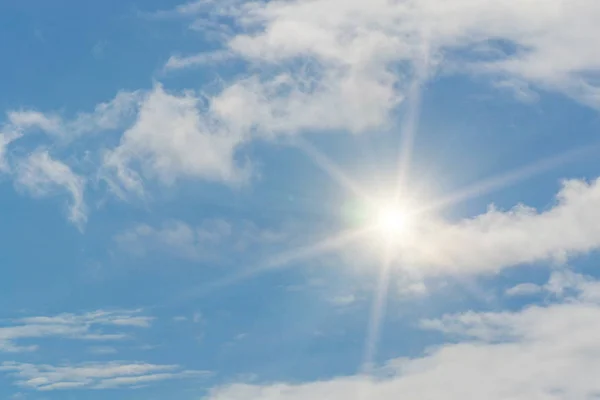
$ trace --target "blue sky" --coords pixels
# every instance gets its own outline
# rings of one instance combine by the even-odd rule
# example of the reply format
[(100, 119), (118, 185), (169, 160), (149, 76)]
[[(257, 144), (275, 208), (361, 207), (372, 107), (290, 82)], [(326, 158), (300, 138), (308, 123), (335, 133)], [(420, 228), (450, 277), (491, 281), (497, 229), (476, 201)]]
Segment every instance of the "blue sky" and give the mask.
[(600, 5), (595, 0), (406, 0), (304, 0), (274, 1), (203, 0), (187, 3), (166, 0), (85, 2), (26, 0), (0, 3), (1, 48), (0, 139), (2, 273), (0, 281), (0, 399), (286, 400), (331, 399), (585, 399), (600, 393), (600, 274), (596, 271), (600, 244), (600, 140), (600, 53), (596, 46)]

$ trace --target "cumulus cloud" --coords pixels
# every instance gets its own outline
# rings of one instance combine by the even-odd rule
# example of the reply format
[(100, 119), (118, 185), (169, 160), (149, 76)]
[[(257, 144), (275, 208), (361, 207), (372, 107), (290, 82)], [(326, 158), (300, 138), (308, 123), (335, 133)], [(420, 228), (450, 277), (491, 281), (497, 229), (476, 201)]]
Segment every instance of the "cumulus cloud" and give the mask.
[(229, 130), (221, 122), (202, 112), (201, 100), (190, 93), (178, 95), (168, 93), (159, 84), (153, 90), (145, 95), (134, 125), (124, 133), (118, 146), (114, 149), (107, 152), (104, 157), (104, 177), (116, 193), (124, 195), (129, 191), (141, 195), (145, 192), (142, 178), (155, 179), (165, 184), (173, 184), (179, 177), (202, 178), (210, 181), (238, 183), (247, 179), (247, 171), (236, 162), (235, 154), (238, 147), (244, 140), (244, 136), (235, 131)]
[[(600, 107), (600, 94), (597, 79), (600, 63), (599, 52), (590, 50), (596, 48), (595, 39), (600, 33), (596, 22), (600, 15), (600, 6), (593, 0), (554, 0), (508, 1), (432, 0), (386, 1), (334, 0), (302, 1), (260, 2), (194, 2), (179, 6), (173, 13), (188, 17), (196, 15), (198, 22), (228, 17), (241, 32), (222, 36), (225, 50), (216, 54), (232, 54), (258, 68), (258, 73), (233, 82), (213, 99), (218, 115), (242, 129), (256, 128), (266, 133), (286, 133), (304, 130), (340, 130), (359, 132), (385, 127), (390, 113), (405, 96), (411, 80), (425, 80), (436, 71), (482, 74), (490, 76), (494, 86), (512, 91), (520, 101), (535, 102), (538, 96), (529, 86), (560, 91), (594, 107)], [(172, 57), (167, 64), (168, 68), (188, 67), (205, 62), (211, 55), (199, 54), (184, 58)]]
[(16, 184), (30, 193), (35, 196), (40, 197), (48, 196), (58, 190), (66, 191), (71, 197), (71, 202), (69, 208), (69, 219), (74, 223), (80, 226), (87, 220), (86, 206), (84, 200), (84, 191), (86, 182), (85, 178), (79, 176), (74, 173), (69, 166), (60, 161), (53, 159), (46, 150), (38, 150), (19, 162), (17, 166), (16, 177)]
[[(311, 2), (297, 1), (258, 2), (243, 6), (238, 14), (241, 22), (255, 28), (254, 32), (234, 37), (228, 45), (243, 55), (270, 61), (300, 56), (312, 55), (326, 62), (344, 63), (348, 65), (368, 65), (371, 61), (382, 66), (387, 61), (415, 61), (425, 48), (435, 60), (441, 57), (450, 63), (459, 62), (471, 70), (503, 74), (546, 88), (563, 91), (595, 106), (599, 106), (597, 81), (593, 77), (600, 67), (600, 53), (589, 50), (595, 48), (595, 39), (600, 32), (596, 22), (600, 14), (600, 6), (594, 0), (534, 0), (526, 2), (515, 0), (501, 2), (486, 0), (475, 2), (464, 0), (445, 1), (437, 0), (394, 2), (379, 0), (366, 3), (359, 1), (324, 0)], [(472, 53), (466, 58), (460, 59), (452, 50), (470, 50), (481, 48), (482, 44), (494, 51), (495, 57), (478, 57)]]
[(578, 180), (570, 180), (563, 182), (553, 207), (540, 211), (520, 204), (509, 211), (502, 211), (492, 207), (484, 214), (456, 222), (452, 222), (426, 217), (420, 218), (411, 234), (396, 244), (395, 258), (398, 263), (408, 269), (413, 269), (423, 275), (465, 273), (493, 273), (503, 268), (545, 261), (554, 261), (560, 263), (571, 257), (587, 253), (600, 247), (600, 214), (597, 209), (600, 202), (600, 179), (589, 182)]
[[(139, 315), (139, 311), (98, 311), (84, 314), (62, 314), (54, 316), (41, 316), (20, 318), (0, 327), (0, 351), (13, 352), (33, 351), (37, 349), (37, 345), (19, 346), (17, 342), (24, 339), (38, 339), (50, 337), (71, 339), (87, 341), (104, 341), (121, 340), (128, 337), (126, 333), (117, 329), (129, 327), (144, 328), (149, 327), (153, 319), (143, 315)], [(109, 332), (105, 330), (111, 328)]]
[(566, 302), (540, 306), (532, 306), (513, 312), (465, 313), (445, 316), (439, 319), (421, 321), (422, 329), (436, 330), (448, 336), (450, 341), (429, 349), (419, 357), (392, 360), (372, 377), (361, 375), (342, 377), (306, 383), (231, 384), (215, 388), (206, 396), (206, 400), (298, 400), (324, 398), (332, 400), (372, 398), (386, 400), (396, 399), (400, 392), (405, 399), (463, 399), (467, 398), (504, 399), (581, 399), (594, 397), (600, 390), (600, 383), (596, 378), (600, 372), (600, 339), (597, 334), (600, 324), (600, 304), (597, 297), (592, 301), (589, 293), (597, 293), (598, 281), (587, 281), (587, 287), (580, 287), (579, 295), (568, 298)]
[(191, 29), (217, 29), (221, 46), (210, 52), (195, 55), (170, 57), (165, 68), (176, 69), (237, 58), (247, 66), (242, 74), (227, 81), (221, 90), (201, 98), (192, 92), (170, 93), (160, 85), (147, 92), (121, 92), (111, 101), (99, 104), (93, 111), (66, 118), (56, 113), (43, 113), (33, 110), (12, 111), (7, 114), (7, 123), (14, 131), (25, 132), (38, 129), (58, 138), (82, 137), (84, 133), (127, 127), (118, 146), (103, 153), (101, 175), (116, 194), (124, 198), (133, 193), (144, 195), (148, 180), (168, 185), (189, 178), (238, 185), (251, 177), (251, 166), (241, 158), (240, 149), (250, 141), (309, 131), (368, 132), (392, 126), (394, 108), (410, 94), (415, 82), (423, 83), (436, 72), (484, 74), (489, 77), (494, 86), (511, 91), (522, 101), (536, 101), (538, 88), (560, 91), (594, 107), (600, 107), (600, 94), (597, 80), (600, 63), (595, 41), (599, 34), (600, 5), (594, 0), (509, 0), (501, 2), (493, 0), (428, 0), (388, 1), (332, 0), (294, 1), (200, 1), (182, 4), (170, 11), (156, 13), (157, 17), (182, 17), (192, 21)]
[(198, 371), (182, 370), (178, 365), (160, 365), (144, 363), (128, 363), (120, 362), (98, 363), (90, 363), (74, 365), (40, 365), (10, 362), (5, 362), (0, 365), (0, 371), (5, 371), (15, 378), (18, 386), (39, 391), (50, 391), (76, 389), (108, 389), (137, 387), (160, 381), (185, 378), (199, 377), (208, 374), (204, 371)]

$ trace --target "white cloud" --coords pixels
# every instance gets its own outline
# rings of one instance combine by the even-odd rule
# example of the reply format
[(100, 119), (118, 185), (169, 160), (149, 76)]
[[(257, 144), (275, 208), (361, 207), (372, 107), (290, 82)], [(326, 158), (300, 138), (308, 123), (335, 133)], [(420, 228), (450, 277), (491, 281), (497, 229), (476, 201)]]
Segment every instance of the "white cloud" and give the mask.
[(21, 136), (18, 132), (10, 132), (4, 133), (0, 132), (0, 172), (6, 173), (10, 171), (10, 165), (7, 159), (7, 149), (10, 144)]
[(506, 295), (515, 297), (520, 296), (528, 296), (538, 294), (542, 291), (542, 287), (536, 284), (530, 283), (522, 283), (517, 285), (506, 290)]
[(504, 89), (512, 93), (516, 99), (524, 103), (533, 103), (539, 101), (539, 95), (531, 89), (527, 83), (520, 81), (516, 79), (510, 80), (503, 80), (495, 83), (494, 86), (500, 89)]
[(407, 94), (414, 78), (423, 82), (436, 71), (487, 74), (495, 86), (511, 90), (523, 101), (535, 101), (537, 88), (561, 91), (590, 105), (600, 107), (600, 93), (597, 82), (600, 60), (595, 41), (599, 34), (600, 5), (594, 0), (508, 0), (501, 2), (493, 0), (422, 0), (394, 1), (330, 0), (308, 1), (196, 1), (180, 5), (170, 12), (159, 12), (156, 16), (176, 16), (193, 19), (192, 28), (218, 30), (222, 46), (212, 52), (185, 57), (172, 56), (165, 67), (169, 69), (186, 68), (194, 65), (237, 57), (249, 66), (243, 74), (227, 83), (219, 93), (201, 98), (190, 92), (176, 94), (167, 92), (159, 85), (149, 92), (121, 92), (112, 100), (69, 119), (57, 114), (26, 110), (8, 112), (8, 125), (17, 132), (42, 130), (61, 140), (74, 138), (86, 133), (125, 127), (130, 119), (138, 118), (124, 133), (118, 146), (105, 153), (100, 174), (118, 196), (125, 197), (132, 193), (144, 195), (148, 180), (168, 185), (185, 177), (229, 184), (245, 183), (251, 173), (250, 165), (239, 159), (241, 147), (250, 141), (306, 131), (368, 132), (391, 126), (390, 114)]
[(115, 354), (118, 352), (116, 348), (108, 346), (93, 346), (89, 348), (88, 347), (88, 351), (93, 354), (100, 355), (108, 355)]
[(139, 101), (139, 93), (120, 91), (114, 98), (107, 102), (97, 104), (92, 113), (80, 113), (71, 119), (67, 119), (55, 113), (45, 113), (34, 110), (15, 110), (7, 112), (9, 130), (25, 134), (34, 130), (39, 130), (58, 139), (69, 141), (77, 138), (81, 135), (116, 129), (120, 127), (134, 115)]
[(347, 294), (349, 295), (340, 295), (332, 297), (329, 301), (334, 305), (339, 307), (343, 307), (348, 306), (356, 302), (356, 296), (352, 294)]
[[(149, 326), (153, 318), (139, 315), (139, 311), (98, 311), (84, 314), (62, 314), (54, 316), (43, 316), (22, 318), (12, 321), (10, 325), (0, 327), (0, 351), (13, 352), (33, 351), (37, 349), (38, 345), (20, 346), (15, 342), (25, 339), (29, 340), (49, 337), (64, 338), (87, 341), (106, 341), (121, 340), (128, 337), (126, 333), (115, 331), (116, 328), (131, 327), (145, 328)], [(105, 328), (112, 328), (107, 332)]]
[(183, 56), (175, 55), (170, 57), (165, 65), (166, 70), (174, 70), (183, 69), (215, 63), (226, 61), (232, 58), (232, 53), (225, 51), (217, 51), (213, 52), (209, 52), (201, 53), (189, 56)]
[(508, 211), (501, 211), (491, 207), (487, 213), (453, 223), (433, 218), (419, 217), (419, 223), (414, 225), (414, 231), (396, 245), (396, 261), (406, 269), (413, 270), (419, 275), (466, 273), (492, 273), (504, 268), (543, 261), (551, 261), (562, 262), (571, 257), (587, 253), (600, 248), (600, 179), (589, 182), (577, 180), (564, 181), (553, 207), (542, 211), (520, 205)]
[(66, 190), (72, 198), (70, 206), (69, 219), (74, 223), (80, 226), (85, 223), (87, 219), (86, 208), (84, 200), (85, 179), (75, 174), (67, 165), (60, 161), (51, 158), (48, 152), (43, 150), (38, 150), (19, 162), (17, 166), (16, 177), (16, 182), (18, 186), (24, 188), (33, 195), (41, 197), (50, 195), (56, 190)]
[(531, 283), (523, 283), (507, 290), (506, 294), (515, 296), (535, 294), (543, 292), (559, 299), (575, 295), (587, 301), (596, 302), (600, 302), (600, 284), (592, 278), (564, 268), (552, 272), (548, 281), (545, 285), (539, 285)]
[(50, 365), (39, 365), (10, 362), (5, 362), (0, 365), (0, 370), (10, 373), (15, 379), (18, 386), (39, 391), (47, 391), (73, 389), (98, 389), (129, 388), (160, 381), (185, 378), (199, 377), (208, 374), (203, 371), (190, 371), (182, 370), (178, 365), (159, 365), (143, 363), (129, 363), (117, 362), (54, 366)]
[(452, 49), (471, 49), (476, 45), (502, 41), (512, 44), (517, 50), (512, 52), (496, 47), (497, 59), (484, 61), (469, 59), (459, 60), (470, 68), (507, 75), (551, 89), (561, 90), (598, 107), (598, 88), (592, 73), (600, 69), (600, 53), (592, 50), (600, 30), (596, 22), (600, 16), (600, 6), (595, 0), (531, 0), (527, 1), (511, 0), (500, 3), (493, 0), (472, 1), (468, 0), (413, 0), (404, 2), (370, 1), (321, 0), (308, 2), (302, 1), (255, 3), (251, 7), (243, 5), (240, 21), (255, 27), (256, 32), (234, 38), (229, 44), (243, 55), (268, 60), (278, 60), (310, 54), (328, 62), (341, 62), (350, 65), (368, 64), (372, 59), (381, 64), (387, 61), (414, 61), (425, 47), (436, 57), (442, 56), (450, 61), (457, 61)]
[(228, 130), (217, 120), (208, 115), (202, 113), (200, 99), (187, 92), (179, 96), (168, 93), (159, 85), (144, 97), (136, 123), (123, 134), (119, 146), (105, 154), (104, 159), (105, 178), (117, 194), (125, 195), (129, 191), (140, 195), (144, 193), (142, 178), (155, 179), (164, 184), (173, 184), (179, 177), (202, 178), (211, 181), (238, 183), (247, 179), (247, 171), (235, 161), (235, 152), (245, 138), (234, 131)]
[[(239, 125), (256, 126), (268, 132), (310, 129), (343, 129), (355, 132), (376, 128), (386, 123), (388, 115), (405, 93), (411, 68), (426, 77), (430, 68), (438, 67), (448, 71), (492, 74), (492, 79), (503, 78), (497, 86), (512, 89), (520, 100), (531, 102), (537, 97), (528, 84), (548, 89), (561, 91), (595, 107), (600, 107), (600, 89), (596, 80), (600, 65), (600, 54), (595, 49), (600, 30), (596, 22), (600, 16), (600, 5), (594, 0), (512, 0), (500, 2), (493, 0), (428, 0), (390, 1), (332, 0), (306, 1), (295, 0), (262, 2), (193, 2), (178, 7), (174, 13), (188, 17), (196, 15), (199, 21), (232, 18), (243, 33), (223, 35), (226, 49), (269, 72), (236, 82), (215, 98), (215, 102), (227, 104), (224, 116)], [(179, 66), (191, 66), (194, 59), (190, 58)], [(292, 67), (293, 62), (301, 63), (300, 69)]]
[(230, 224), (221, 220), (205, 221), (201, 226), (194, 228), (181, 221), (169, 221), (164, 223), (162, 227), (156, 228), (143, 224), (139, 225), (116, 236), (115, 240), (122, 249), (136, 255), (142, 256), (153, 251), (165, 251), (178, 256), (191, 259), (202, 259), (207, 258), (214, 254), (213, 250), (232, 234), (232, 228)]
[(434, 329), (451, 336), (451, 341), (429, 349), (420, 357), (392, 360), (373, 377), (359, 375), (302, 383), (232, 384), (214, 388), (205, 399), (209, 400), (304, 400), (320, 398), (334, 400), (357, 398), (369, 398), (385, 400), (397, 399), (400, 392), (405, 399), (436, 399), (461, 400), (466, 398), (505, 399), (592, 399), (600, 390), (600, 338), (597, 333), (600, 328), (600, 303), (586, 299), (586, 288), (580, 296), (571, 298), (564, 303), (545, 306), (533, 306), (514, 312), (467, 313), (447, 316), (440, 319), (423, 321), (423, 328)]
[(10, 111), (8, 114), (8, 120), (14, 130), (25, 131), (32, 129), (39, 129), (45, 132), (53, 134), (59, 134), (62, 130), (62, 121), (60, 117), (52, 114), (48, 115), (37, 111), (29, 110), (25, 110), (21, 111)]
[(288, 237), (285, 233), (261, 228), (252, 223), (243, 221), (235, 224), (219, 219), (208, 219), (196, 226), (191, 225), (179, 220), (170, 220), (156, 227), (145, 224), (139, 224), (115, 236), (114, 240), (121, 249), (134, 255), (143, 256), (158, 252), (163, 252), (193, 260), (223, 260), (223, 254), (230, 251), (242, 253), (250, 249), (256, 253), (280, 242)]

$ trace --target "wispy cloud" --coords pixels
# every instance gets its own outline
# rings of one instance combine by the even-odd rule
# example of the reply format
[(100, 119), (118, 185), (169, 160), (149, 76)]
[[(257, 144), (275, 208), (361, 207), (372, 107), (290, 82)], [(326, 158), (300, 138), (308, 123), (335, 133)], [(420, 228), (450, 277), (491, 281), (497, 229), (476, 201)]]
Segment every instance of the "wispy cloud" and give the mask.
[(19, 346), (17, 341), (25, 339), (38, 339), (51, 337), (71, 339), (85, 341), (105, 341), (122, 340), (128, 338), (128, 333), (118, 330), (118, 328), (130, 327), (143, 328), (148, 328), (154, 318), (142, 315), (137, 311), (98, 311), (84, 314), (62, 314), (54, 316), (42, 316), (22, 318), (5, 323), (0, 328), (0, 351), (10, 352), (33, 351), (37, 349), (38, 345)]
[(87, 218), (86, 206), (84, 200), (85, 178), (79, 176), (74, 173), (69, 166), (60, 161), (53, 159), (46, 150), (38, 150), (19, 162), (17, 166), (16, 177), (16, 183), (18, 187), (23, 188), (34, 196), (41, 197), (50, 195), (58, 189), (66, 191), (71, 197), (69, 216), (69, 220), (80, 227), (86, 222)]
[(196, 54), (189, 56), (183, 56), (175, 55), (170, 57), (165, 65), (165, 70), (172, 70), (183, 69), (222, 62), (232, 58), (233, 55), (229, 52), (225, 51), (217, 51), (213, 52), (209, 52)]
[(518, 296), (528, 296), (538, 294), (542, 292), (542, 288), (539, 285), (531, 283), (521, 283), (506, 290), (506, 295), (515, 297)]
[(182, 221), (176, 220), (166, 221), (162, 225), (155, 227), (145, 224), (140, 224), (115, 236), (114, 240), (121, 249), (134, 255), (143, 256), (157, 252), (162, 252), (193, 260), (205, 260), (221, 258), (224, 253), (229, 251), (242, 252), (250, 248), (256, 251), (260, 251), (256, 246), (271, 246), (280, 242), (287, 237), (286, 233), (266, 229), (262, 229), (251, 223), (238, 223), (234, 224), (220, 219), (211, 219), (203, 222), (197, 226), (192, 226)]
[(118, 352), (116, 348), (108, 346), (95, 346), (88, 348), (88, 351), (93, 354), (100, 355), (110, 355), (115, 354)]
[(187, 378), (196, 378), (207, 375), (207, 371), (198, 371), (182, 370), (178, 365), (159, 365), (143, 363), (126, 363), (122, 362), (94, 363), (55, 366), (51, 365), (38, 365), (10, 362), (6, 362), (0, 365), (0, 371), (8, 372), (16, 379), (15, 383), (19, 386), (40, 391), (49, 391), (73, 389), (108, 389), (137, 387), (160, 381)]
[(139, 93), (122, 91), (109, 101), (97, 104), (92, 112), (81, 112), (70, 119), (56, 113), (46, 113), (39, 111), (26, 109), (9, 111), (7, 115), (8, 123), (7, 129), (25, 134), (37, 130), (64, 141), (70, 141), (80, 137), (81, 135), (116, 129), (120, 127), (135, 115), (139, 99)]
[(195, 228), (181, 221), (171, 221), (164, 223), (162, 227), (156, 228), (144, 224), (139, 225), (116, 236), (115, 240), (119, 247), (128, 252), (141, 256), (145, 255), (150, 251), (162, 250), (181, 257), (193, 259), (209, 258), (216, 246), (220, 246), (225, 239), (231, 236), (231, 224), (221, 220), (207, 221), (202, 226)]

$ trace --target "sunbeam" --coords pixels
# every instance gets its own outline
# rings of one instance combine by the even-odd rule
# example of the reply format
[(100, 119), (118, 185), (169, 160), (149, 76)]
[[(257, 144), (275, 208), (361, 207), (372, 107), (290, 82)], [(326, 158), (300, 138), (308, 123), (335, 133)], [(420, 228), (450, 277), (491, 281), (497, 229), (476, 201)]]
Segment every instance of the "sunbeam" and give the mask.
[(463, 189), (450, 194), (440, 199), (427, 204), (415, 211), (418, 213), (427, 212), (441, 209), (445, 207), (459, 203), (466, 200), (473, 199), (496, 190), (502, 189), (519, 182), (533, 177), (537, 175), (551, 170), (565, 164), (576, 160), (584, 156), (600, 150), (600, 143), (595, 145), (576, 148), (559, 155), (543, 159), (515, 170), (484, 180)]
[[(384, 320), (389, 288), (389, 283), (392, 264), (392, 246), (398, 238), (410, 232), (412, 212), (402, 209), (399, 205), (409, 172), (417, 129), (420, 115), (422, 85), (428, 73), (429, 51), (425, 45), (422, 59), (415, 66), (415, 75), (411, 84), (408, 99), (407, 111), (401, 131), (401, 141), (398, 161), (396, 185), (392, 205), (382, 207), (378, 212), (378, 225), (384, 236), (385, 246), (379, 277), (369, 318), (363, 362), (363, 372), (370, 375), (374, 364), (380, 338), (382, 321)], [(364, 394), (360, 397), (370, 397)]]
[(415, 63), (415, 74), (409, 88), (408, 97), (407, 111), (401, 127), (401, 137), (398, 160), (395, 196), (397, 202), (401, 196), (401, 193), (405, 185), (411, 164), (415, 138), (418, 127), (421, 106), (422, 88), (429, 72), (429, 48), (424, 44), (422, 57)]
[(358, 184), (354, 181), (337, 165), (324, 154), (314, 147), (308, 140), (298, 137), (293, 142), (297, 147), (310, 157), (313, 162), (333, 179), (337, 183), (351, 192), (357, 197), (366, 202), (372, 202), (372, 200)]
[(210, 294), (216, 290), (231, 286), (252, 278), (272, 270), (276, 270), (286, 267), (295, 262), (306, 260), (331, 252), (338, 250), (370, 234), (374, 228), (372, 227), (366, 227), (342, 232), (332, 237), (329, 237), (316, 243), (297, 249), (281, 253), (263, 262), (257, 267), (247, 269), (238, 273), (210, 283), (199, 289), (198, 288), (186, 296), (195, 298)]

